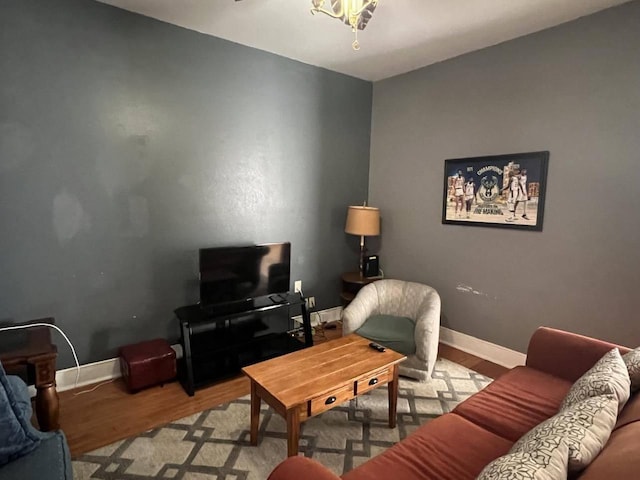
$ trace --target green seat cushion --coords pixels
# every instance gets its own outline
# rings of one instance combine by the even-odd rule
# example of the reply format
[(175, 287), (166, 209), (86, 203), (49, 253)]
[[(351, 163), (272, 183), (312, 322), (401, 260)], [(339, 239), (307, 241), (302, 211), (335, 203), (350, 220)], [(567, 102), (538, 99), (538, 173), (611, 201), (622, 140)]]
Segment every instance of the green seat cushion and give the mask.
[(415, 353), (416, 349), (414, 335), (415, 324), (413, 320), (407, 317), (402, 317), (390, 315), (375, 315), (368, 318), (365, 322), (355, 333), (405, 355), (411, 355)]

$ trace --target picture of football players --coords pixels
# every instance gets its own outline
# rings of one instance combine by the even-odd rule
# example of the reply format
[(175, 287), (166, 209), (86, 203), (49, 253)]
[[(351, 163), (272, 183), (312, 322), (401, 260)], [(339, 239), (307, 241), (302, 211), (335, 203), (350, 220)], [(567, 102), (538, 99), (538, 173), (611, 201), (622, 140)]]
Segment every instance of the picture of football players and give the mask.
[(470, 218), (472, 205), (475, 199), (475, 184), (473, 181), (472, 177), (467, 177), (467, 181), (464, 185), (464, 197), (466, 208), (466, 219)]
[(527, 170), (522, 168), (519, 178), (519, 200), (523, 205), (523, 211), (522, 218), (529, 221), (529, 217), (527, 215), (528, 188), (527, 183)]
[(515, 212), (518, 201), (520, 188), (519, 177), (519, 170), (517, 169), (509, 171), (509, 174), (507, 186), (502, 189), (502, 192), (507, 191), (507, 207), (511, 215), (505, 220), (508, 222), (512, 222), (517, 220)]
[(502, 189), (502, 192), (507, 191), (507, 207), (510, 213), (510, 217), (505, 220), (509, 222), (517, 221), (516, 210), (519, 203), (524, 203), (524, 213), (522, 216), (524, 219), (529, 220), (526, 214), (528, 196), (526, 182), (527, 184), (526, 169), (523, 169), (524, 175), (522, 175), (520, 170), (516, 168), (516, 169), (509, 171), (508, 183), (506, 187)]
[(444, 177), (442, 196), (442, 222), (459, 225), (488, 226), (520, 230), (542, 230), (547, 171), (549, 152), (527, 152), (526, 153), (467, 158), (449, 159), (445, 160)]
[(455, 206), (455, 217), (461, 217), (463, 211), (464, 189), (464, 178), (462, 170), (458, 170), (453, 183)]

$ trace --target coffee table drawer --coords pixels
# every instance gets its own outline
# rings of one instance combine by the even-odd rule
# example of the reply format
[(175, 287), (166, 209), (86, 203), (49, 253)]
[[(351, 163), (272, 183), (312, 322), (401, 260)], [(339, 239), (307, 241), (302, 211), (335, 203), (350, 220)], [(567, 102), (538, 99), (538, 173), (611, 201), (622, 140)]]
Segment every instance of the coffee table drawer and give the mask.
[(373, 389), (379, 386), (389, 382), (392, 378), (392, 374), (390, 369), (387, 368), (367, 375), (357, 380), (357, 384), (356, 391), (358, 395)]
[(309, 408), (310, 408), (309, 416), (313, 416), (330, 409), (354, 397), (354, 385), (352, 381), (348, 384), (340, 387), (328, 393), (310, 400)]

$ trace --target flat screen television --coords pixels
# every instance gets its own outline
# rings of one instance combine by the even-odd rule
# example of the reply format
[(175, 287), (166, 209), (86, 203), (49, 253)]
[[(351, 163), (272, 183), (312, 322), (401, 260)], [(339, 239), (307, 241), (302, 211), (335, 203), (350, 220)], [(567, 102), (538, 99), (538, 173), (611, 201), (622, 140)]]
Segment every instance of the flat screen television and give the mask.
[(200, 292), (200, 302), (202, 306), (208, 306), (250, 301), (259, 297), (268, 295), (288, 292), (290, 285), (290, 260), (291, 244), (288, 242), (258, 245), (205, 248), (199, 250)]

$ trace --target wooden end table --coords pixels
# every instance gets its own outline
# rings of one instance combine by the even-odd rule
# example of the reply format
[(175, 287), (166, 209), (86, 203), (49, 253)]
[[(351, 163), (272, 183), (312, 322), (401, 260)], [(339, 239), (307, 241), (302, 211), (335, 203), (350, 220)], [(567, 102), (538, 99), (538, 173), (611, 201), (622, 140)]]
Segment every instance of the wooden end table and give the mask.
[[(26, 329), (0, 332), (0, 361), (8, 373), (15, 372), (26, 366), (27, 372), (27, 380), (34, 383), (36, 390), (35, 408), (39, 426), (41, 431), (59, 430), (59, 401), (55, 382), (56, 369), (57, 347), (51, 341), (50, 329), (46, 327), (31, 327)], [(27, 323), (55, 323), (52, 318), (31, 321)]]
[(298, 454), (299, 431), (301, 423), (348, 400), (382, 385), (388, 384), (389, 428), (395, 428), (398, 387), (398, 364), (407, 357), (390, 349), (380, 352), (369, 347), (370, 341), (354, 333), (325, 343), (246, 367), (241, 370), (251, 379), (251, 422), (250, 439), (252, 445), (257, 445), (261, 399), (285, 419), (287, 424), (287, 454), (292, 457)]
[(341, 275), (342, 288), (340, 296), (342, 302), (342, 306), (345, 307), (351, 302), (362, 288), (367, 285), (383, 278), (382, 276), (370, 277), (365, 277), (359, 272), (346, 272)]

